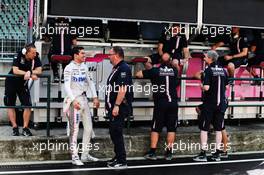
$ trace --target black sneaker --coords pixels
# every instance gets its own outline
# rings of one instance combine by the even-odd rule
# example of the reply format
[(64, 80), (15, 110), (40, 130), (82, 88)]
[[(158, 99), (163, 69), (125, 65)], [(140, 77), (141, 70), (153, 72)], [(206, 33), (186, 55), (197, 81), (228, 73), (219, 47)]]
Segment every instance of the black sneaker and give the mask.
[(221, 151), (220, 150), (216, 150), (216, 152), (212, 154), (212, 158), (211, 159), (215, 161), (221, 161), (220, 153)]
[(173, 158), (172, 152), (170, 151), (166, 151), (165, 154), (165, 160), (172, 160)]
[(207, 162), (207, 159), (206, 152), (202, 150), (199, 155), (193, 158), (193, 161), (200, 162)]
[(22, 135), (25, 136), (32, 136), (32, 135), (31, 131), (27, 128), (23, 128)]
[(156, 155), (154, 152), (148, 151), (150, 152), (147, 152), (144, 156), (145, 159), (152, 160), (157, 160), (157, 156)]
[(227, 151), (220, 150), (219, 152), (220, 154), (220, 158), (228, 158), (228, 155)]
[(59, 76), (58, 75), (54, 75), (53, 80), (54, 83), (58, 83), (59, 81)]
[(109, 168), (116, 169), (126, 169), (127, 167), (127, 163), (121, 163), (117, 161), (115, 161), (107, 165)]
[(12, 136), (19, 136), (19, 131), (18, 127), (14, 127), (16, 128), (13, 128), (13, 131)]
[(109, 165), (117, 161), (117, 159), (115, 157), (111, 159), (112, 160), (107, 161), (107, 165)]
[(62, 74), (61, 77), (61, 83), (64, 83), (64, 74)]

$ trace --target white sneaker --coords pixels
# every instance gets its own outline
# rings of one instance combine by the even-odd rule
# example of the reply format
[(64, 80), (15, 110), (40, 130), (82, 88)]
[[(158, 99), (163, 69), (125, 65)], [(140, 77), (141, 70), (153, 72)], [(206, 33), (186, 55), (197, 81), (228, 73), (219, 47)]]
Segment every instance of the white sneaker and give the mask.
[(90, 161), (95, 162), (99, 161), (99, 159), (94, 157), (89, 154), (84, 155), (86, 154), (82, 154), (81, 159), (83, 161)]
[(75, 165), (79, 166), (83, 166), (85, 164), (78, 158), (80, 157), (76, 157), (72, 159), (72, 164)]

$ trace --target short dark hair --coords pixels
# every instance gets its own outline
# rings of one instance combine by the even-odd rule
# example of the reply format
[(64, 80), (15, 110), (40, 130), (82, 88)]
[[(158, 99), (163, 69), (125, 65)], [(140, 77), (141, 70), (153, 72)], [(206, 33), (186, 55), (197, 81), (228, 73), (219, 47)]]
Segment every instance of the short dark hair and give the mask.
[(112, 48), (115, 54), (119, 55), (119, 57), (124, 58), (124, 52), (122, 48), (123, 47), (117, 46), (115, 46)]
[(84, 48), (80, 46), (75, 46), (72, 50), (72, 56), (74, 59), (74, 54), (79, 54), (80, 52), (80, 50), (84, 50)]
[(174, 23), (173, 22), (172, 27), (181, 27), (181, 24), (179, 23)]
[(26, 52), (29, 52), (31, 48), (34, 48), (35, 50), (36, 46), (32, 43), (28, 43), (30, 44), (26, 44), (24, 48), (26, 49)]

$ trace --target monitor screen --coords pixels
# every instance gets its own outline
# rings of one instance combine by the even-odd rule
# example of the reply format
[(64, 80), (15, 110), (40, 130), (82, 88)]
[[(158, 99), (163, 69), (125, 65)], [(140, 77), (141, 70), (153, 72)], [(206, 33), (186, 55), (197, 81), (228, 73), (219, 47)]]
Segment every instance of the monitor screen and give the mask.
[(196, 23), (197, 19), (197, 0), (163, 0), (162, 2), (158, 1), (148, 0), (91, 0), (87, 1), (81, 0), (49, 0), (49, 15), (66, 16), (90, 17), (103, 18), (110, 18), (127, 19), (140, 20), (163, 21), (181, 22), (192, 23)]

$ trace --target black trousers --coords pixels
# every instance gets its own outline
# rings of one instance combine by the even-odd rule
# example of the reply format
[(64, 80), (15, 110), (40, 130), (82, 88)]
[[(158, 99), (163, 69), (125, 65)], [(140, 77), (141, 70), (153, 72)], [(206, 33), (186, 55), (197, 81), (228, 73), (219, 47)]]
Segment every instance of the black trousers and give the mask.
[(114, 145), (115, 158), (116, 158), (119, 163), (126, 163), (126, 152), (124, 142), (123, 131), (125, 115), (120, 111), (123, 111), (122, 106), (120, 106), (119, 113), (119, 115), (114, 117), (112, 115), (112, 110), (109, 111), (108, 116), (109, 114), (110, 123), (109, 130), (111, 139)]
[[(61, 54), (52, 53), (54, 52), (49, 52), (48, 54), (48, 58), (53, 72), (53, 76), (59, 76), (59, 70), (58, 65), (59, 63), (52, 61), (51, 58), (52, 55), (59, 55)], [(62, 70), (63, 72), (65, 68), (70, 62), (70, 61), (67, 63), (62, 63)], [(69, 54), (64, 54), (67, 55), (71, 55)]]

